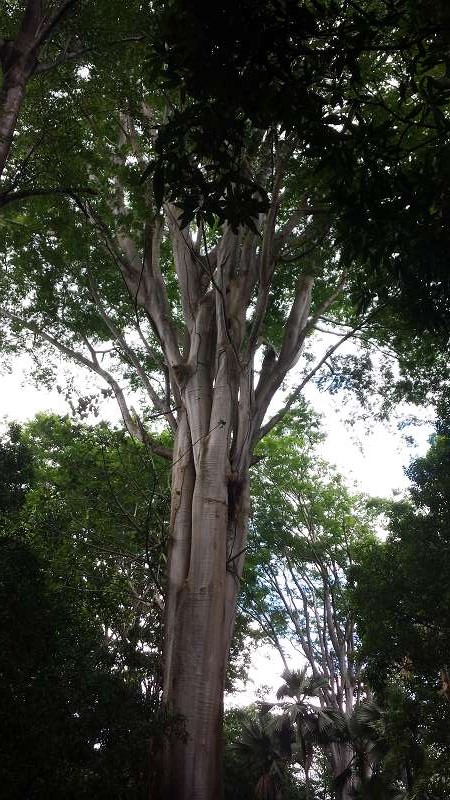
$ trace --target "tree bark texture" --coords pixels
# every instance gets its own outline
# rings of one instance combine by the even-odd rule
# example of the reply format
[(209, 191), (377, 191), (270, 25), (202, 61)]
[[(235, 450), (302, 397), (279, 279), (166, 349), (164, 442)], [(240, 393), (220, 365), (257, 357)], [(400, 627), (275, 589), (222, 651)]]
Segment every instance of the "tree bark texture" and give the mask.
[[(242, 356), (246, 315), (249, 299), (244, 280), (252, 264), (242, 265), (244, 243), (241, 236), (226, 231), (218, 247), (214, 283), (201, 295), (190, 274), (186, 284), (193, 297), (198, 297), (196, 309), (191, 303), (185, 313), (186, 319), (194, 311), (190, 337), (190, 353), (183, 363), (173, 367), (180, 394), (181, 406), (173, 470), (172, 516), (166, 623), (164, 697), (170, 709), (182, 715), (186, 722), (188, 741), (171, 740), (166, 759), (166, 797), (175, 800), (212, 800), (221, 796), (221, 735), (224, 680), (234, 622), (237, 598), (244, 559), (249, 506), (248, 495), (250, 458), (261, 422), (279, 379), (274, 380), (272, 388), (261, 384), (262, 399), (259, 403), (253, 387), (253, 355), (245, 362)], [(180, 232), (172, 226), (175, 258), (180, 270), (189, 257), (180, 240)], [(302, 284), (301, 325), (306, 325), (310, 298), (309, 283)], [(298, 347), (298, 331), (294, 343)]]
[(0, 61), (2, 69), (2, 84), (0, 92), (0, 178), (3, 173), (10, 151), (19, 114), (25, 94), (27, 82), (35, 70), (37, 63), (37, 51), (39, 46), (37, 36), (42, 19), (41, 3), (28, 1), (22, 22), (21, 27), (15, 40), (5, 41), (0, 41)]
[[(235, 357), (228, 343), (224, 340), (213, 379), (201, 368), (189, 377), (181, 392), (183, 404), (174, 456), (171, 535), (166, 623), (164, 695), (169, 707), (184, 717), (187, 728), (187, 742), (171, 741), (164, 774), (167, 780), (166, 796), (173, 798), (221, 798), (221, 748), (222, 702), (226, 667), (233, 626), (239, 580), (241, 574), (248, 513), (248, 448), (233, 466), (230, 460), (231, 438), (235, 388), (229, 364)], [(206, 350), (210, 347), (213, 330), (201, 332)]]

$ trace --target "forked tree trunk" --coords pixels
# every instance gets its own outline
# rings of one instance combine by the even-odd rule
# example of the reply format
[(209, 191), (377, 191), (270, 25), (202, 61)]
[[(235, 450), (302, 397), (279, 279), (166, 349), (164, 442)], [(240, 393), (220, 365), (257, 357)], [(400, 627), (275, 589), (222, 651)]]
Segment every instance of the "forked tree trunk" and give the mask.
[[(224, 226), (221, 237), (208, 253), (200, 248), (201, 230), (194, 243), (188, 229), (180, 230), (177, 208), (165, 207), (179, 292), (178, 323), (174, 314), (161, 271), (160, 246), (164, 230), (163, 217), (151, 217), (146, 227), (143, 259), (124, 223), (118, 227), (114, 245), (120, 254), (117, 261), (134, 302), (144, 307), (161, 348), (170, 390), (163, 401), (150, 387), (152, 400), (176, 431), (173, 458), (171, 518), (165, 615), (164, 667), (164, 699), (170, 711), (184, 718), (187, 737), (185, 742), (173, 737), (167, 742), (163, 762), (163, 794), (167, 800), (218, 800), (221, 795), (221, 768), (223, 689), (245, 551), (249, 505), (249, 471), (254, 444), (283, 416), (299, 393), (295, 391), (282, 412), (263, 424), (271, 400), (300, 355), (306, 336), (340, 291), (341, 282), (310, 317), (313, 275), (299, 270), (290, 310), (286, 310), (286, 319), (279, 353), (261, 342), (266, 312), (270, 304), (270, 284), (281, 253), (306, 212), (304, 208), (294, 210), (277, 231), (276, 222), (285, 165), (293, 143), (282, 143), (280, 158), (273, 181), (271, 205), (266, 217), (259, 220), (260, 232)], [(109, 378), (130, 433), (138, 435), (119, 386)], [(123, 189), (117, 180), (114, 202), (114, 216), (127, 215)], [(257, 352), (263, 356), (258, 374), (254, 368)], [(171, 414), (173, 401), (178, 409), (176, 422)], [(97, 363), (90, 368), (104, 375)], [(181, 306), (184, 325), (178, 324)], [(100, 301), (102, 317), (109, 319)], [(126, 125), (121, 125), (122, 136), (126, 136)]]
[[(199, 303), (191, 343), (191, 356), (174, 370), (180, 395), (180, 408), (173, 466), (172, 516), (166, 605), (164, 698), (170, 710), (183, 716), (186, 725), (187, 741), (172, 738), (167, 744), (164, 769), (165, 800), (219, 800), (222, 793), (222, 725), (224, 684), (245, 550), (249, 507), (249, 471), (252, 448), (257, 439), (263, 418), (274, 392), (285, 374), (272, 357), (264, 361), (259, 384), (254, 388), (253, 356), (246, 362), (239, 355), (245, 324), (247, 302), (234, 303), (232, 316), (227, 317), (223, 297), (231, 294), (240, 251), (238, 237), (224, 234), (218, 259), (223, 258), (224, 267), (219, 276), (223, 287), (208, 292)], [(301, 281), (300, 294), (294, 309), (295, 325), (285, 349), (290, 359), (300, 351), (299, 338), (304, 331), (310, 304), (312, 281)]]
[[(239, 476), (232, 474), (230, 460), (230, 416), (233, 410), (230, 394), (229, 374), (226, 364), (228, 355), (225, 347), (224, 366), (219, 368), (214, 385), (203, 383), (201, 371), (187, 382), (182, 394), (187, 408), (180, 415), (173, 470), (171, 537), (166, 616), (164, 697), (170, 709), (184, 717), (187, 741), (174, 738), (168, 743), (165, 761), (165, 797), (177, 800), (219, 800), (222, 792), (222, 726), (225, 673), (233, 628), (239, 581), (242, 568), (248, 512), (248, 456), (241, 452)], [(195, 427), (199, 420), (207, 427), (199, 442), (190, 432), (189, 410)]]

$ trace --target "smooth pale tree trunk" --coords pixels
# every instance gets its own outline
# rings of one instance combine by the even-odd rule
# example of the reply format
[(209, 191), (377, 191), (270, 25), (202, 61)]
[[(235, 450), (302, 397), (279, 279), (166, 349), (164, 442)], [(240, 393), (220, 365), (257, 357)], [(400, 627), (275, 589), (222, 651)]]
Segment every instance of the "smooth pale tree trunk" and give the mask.
[[(183, 716), (187, 741), (171, 736), (166, 742), (163, 757), (162, 793), (167, 800), (220, 800), (223, 698), (225, 676), (245, 553), (249, 504), (249, 472), (253, 448), (291, 406), (300, 390), (293, 394), (282, 411), (265, 421), (270, 402), (301, 354), (306, 336), (340, 291), (341, 284), (330, 289), (330, 296), (310, 316), (314, 274), (298, 271), (291, 307), (287, 310), (279, 353), (263, 341), (263, 325), (270, 302), (270, 286), (281, 252), (306, 214), (304, 207), (293, 210), (278, 230), (276, 224), (286, 160), (294, 145), (288, 141), (280, 144), (280, 158), (274, 174), (270, 210), (258, 220), (259, 232), (243, 228), (235, 232), (227, 224), (209, 251), (199, 230), (194, 240), (188, 228), (180, 229), (178, 209), (167, 204), (164, 216), (150, 214), (145, 230), (143, 255), (127, 230), (125, 191), (117, 178), (111, 204), (115, 219), (123, 219), (112, 242), (119, 255), (117, 262), (134, 303), (144, 308), (161, 349), (168, 389), (163, 399), (149, 386), (148, 391), (153, 404), (165, 415), (175, 434), (172, 465), (172, 494), (165, 609), (163, 698), (170, 712)], [(161, 241), (168, 231), (178, 287), (178, 304), (175, 316), (162, 272)], [(106, 375), (121, 408), (125, 424), (132, 435), (143, 435), (131, 417), (118, 383)], [(97, 294), (93, 298), (115, 337), (116, 330)], [(104, 377), (106, 372), (93, 360), (88, 366)], [(256, 354), (263, 356), (257, 373), (254, 367)], [(128, 137), (126, 121), (121, 126), (121, 136)]]
[[(216, 496), (211, 498), (211, 484), (200, 482), (195, 490), (193, 505), (193, 541), (196, 537), (196, 525), (210, 538), (211, 551), (200, 558), (197, 569), (193, 568), (178, 593), (175, 622), (165, 646), (172, 651), (166, 674), (166, 699), (171, 707), (185, 718), (187, 733), (187, 741), (172, 739), (166, 762), (167, 796), (175, 799), (204, 800), (222, 797), (222, 726), (224, 681), (235, 612), (237, 578), (232, 577), (230, 582), (226, 573), (227, 509), (225, 485), (222, 480), (222, 493), (218, 484), (215, 488)], [(205, 566), (210, 557), (213, 563), (211, 572), (206, 575)], [(204, 511), (205, 500), (210, 513)]]
[[(173, 737), (167, 743), (164, 766), (165, 800), (220, 800), (222, 792), (222, 728), (224, 684), (245, 552), (249, 506), (249, 470), (252, 450), (265, 412), (279, 380), (262, 381), (259, 394), (254, 392), (252, 363), (238, 361), (230, 332), (237, 316), (224, 322), (222, 294), (215, 290), (197, 314), (195, 334), (199, 341), (195, 349), (195, 368), (191, 370), (188, 363), (176, 371), (181, 403), (173, 466), (172, 514), (166, 603), (164, 699), (170, 711), (183, 715), (188, 739), (184, 742)], [(302, 286), (302, 303), (295, 312), (303, 331), (309, 309), (311, 281)], [(229, 237), (226, 263), (235, 268), (234, 247), (237, 237)], [(262, 365), (268, 374), (273, 362), (270, 358)], [(241, 319), (245, 319), (246, 304), (238, 308)]]
[[(224, 368), (219, 367), (214, 387), (206, 382), (201, 372), (187, 382), (183, 395), (187, 407), (180, 416), (173, 470), (171, 542), (169, 560), (169, 586), (166, 611), (165, 666), (164, 697), (170, 708), (184, 717), (187, 735), (186, 742), (174, 738), (169, 742), (165, 762), (165, 796), (174, 800), (219, 800), (222, 790), (222, 726), (225, 673), (233, 628), (248, 516), (248, 458), (244, 457), (239, 475), (232, 474), (230, 462), (230, 418), (232, 407), (227, 361), (229, 354), (223, 353)], [(193, 428), (206, 423), (206, 432), (198, 441), (190, 434), (189, 410)]]

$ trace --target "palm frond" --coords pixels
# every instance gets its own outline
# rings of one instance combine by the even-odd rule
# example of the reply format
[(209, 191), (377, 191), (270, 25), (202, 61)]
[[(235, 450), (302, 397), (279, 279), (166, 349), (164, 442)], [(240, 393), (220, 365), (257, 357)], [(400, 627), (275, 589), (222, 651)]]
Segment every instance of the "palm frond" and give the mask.
[(354, 739), (366, 739), (376, 741), (382, 737), (384, 729), (383, 720), (383, 712), (375, 702), (371, 700), (366, 700), (356, 705), (348, 722), (349, 731)]
[(293, 670), (285, 669), (281, 676), (284, 682), (277, 692), (277, 699), (282, 699), (285, 697), (295, 698), (304, 693), (304, 688), (306, 680), (307, 667), (300, 670)]

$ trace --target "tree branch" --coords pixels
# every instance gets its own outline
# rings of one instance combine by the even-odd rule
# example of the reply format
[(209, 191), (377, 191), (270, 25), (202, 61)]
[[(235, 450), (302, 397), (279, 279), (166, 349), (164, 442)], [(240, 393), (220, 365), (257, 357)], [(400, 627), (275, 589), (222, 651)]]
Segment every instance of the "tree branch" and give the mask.
[(118, 330), (115, 324), (107, 312), (104, 304), (98, 292), (91, 270), (88, 267), (88, 276), (91, 294), (102, 319), (126, 356), (133, 365), (152, 403), (165, 417), (174, 433), (177, 427), (175, 419), (172, 412), (161, 399), (153, 387), (135, 352), (127, 342), (122, 332)]
[(45, 19), (43, 19), (36, 33), (34, 40), (34, 48), (37, 50), (48, 40), (53, 30), (59, 23), (63, 17), (69, 10), (74, 5), (79, 1), (77, 0), (62, 0), (62, 1), (52, 14)]
[(286, 403), (266, 424), (262, 426), (256, 438), (256, 442), (260, 440), (270, 432), (283, 418), (289, 411), (293, 405), (299, 398), (304, 387), (314, 376), (320, 369), (331, 355), (346, 341), (351, 338), (354, 334), (364, 323), (360, 323), (349, 331), (334, 345), (330, 347), (316, 365), (305, 377), (302, 381), (290, 395)]
[[(51, 62), (47, 63), (39, 63), (34, 71), (33, 76), (48, 72), (67, 62), (76, 60), (89, 53), (97, 53), (99, 48), (91, 46), (92, 47), (81, 48), (75, 51), (71, 51), (65, 50)], [(102, 50), (112, 46), (133, 42), (142, 42), (145, 38), (144, 34), (137, 34), (109, 41), (102, 45)]]
[(74, 195), (81, 194), (94, 196), (98, 193), (89, 187), (55, 187), (51, 188), (46, 188), (26, 189), (18, 191), (8, 191), (0, 193), (0, 207), (3, 207), (11, 203), (32, 197), (41, 196), (63, 195), (74, 199)]
[[(113, 376), (99, 364), (94, 348), (84, 339), (85, 343), (89, 350), (91, 359), (80, 353), (40, 328), (38, 324), (23, 319), (19, 316), (2, 308), (0, 314), (10, 320), (19, 324), (24, 328), (29, 330), (65, 355), (65, 356), (100, 376), (111, 388), (118, 403), (125, 426), (132, 437), (144, 442), (142, 431), (138, 423), (133, 419), (120, 386)], [(151, 446), (155, 453), (168, 460), (172, 460), (172, 451), (155, 444)]]

